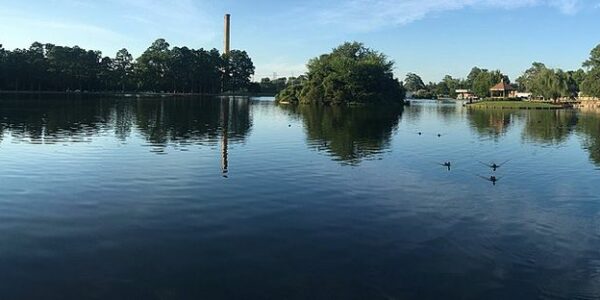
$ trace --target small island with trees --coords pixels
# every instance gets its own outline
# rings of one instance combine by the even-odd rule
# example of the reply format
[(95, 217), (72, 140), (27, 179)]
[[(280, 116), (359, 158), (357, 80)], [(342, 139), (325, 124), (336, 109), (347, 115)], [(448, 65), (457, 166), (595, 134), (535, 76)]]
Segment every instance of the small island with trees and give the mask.
[(384, 54), (368, 48), (361, 43), (355, 42), (347, 42), (334, 49), (331, 53), (322, 55), (316, 58), (311, 59), (307, 65), (308, 71), (305, 75), (290, 81), (284, 89), (276, 95), (276, 100), (279, 103), (324, 104), (403, 104), (405, 96), (405, 90), (401, 82), (394, 77), (393, 70), (394, 62), (388, 59)]

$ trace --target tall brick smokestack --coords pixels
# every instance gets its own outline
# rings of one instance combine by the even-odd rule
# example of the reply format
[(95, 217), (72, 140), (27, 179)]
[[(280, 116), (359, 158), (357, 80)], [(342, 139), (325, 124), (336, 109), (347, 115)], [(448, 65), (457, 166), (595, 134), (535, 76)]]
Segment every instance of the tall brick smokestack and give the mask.
[(225, 30), (224, 49), (224, 53), (227, 54), (230, 52), (230, 38), (231, 32), (230, 28), (231, 22), (231, 16), (230, 14), (226, 14), (225, 17)]

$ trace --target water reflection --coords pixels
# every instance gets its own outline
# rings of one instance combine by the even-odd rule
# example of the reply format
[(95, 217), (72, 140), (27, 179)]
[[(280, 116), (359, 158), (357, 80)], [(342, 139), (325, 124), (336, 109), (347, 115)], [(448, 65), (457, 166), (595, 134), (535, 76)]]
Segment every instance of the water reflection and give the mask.
[[(192, 98), (132, 99), (76, 99), (0, 101), (0, 167), (0, 293), (7, 299), (80, 299), (84, 298), (169, 299), (293, 298), (304, 299), (450, 298), (497, 299), (598, 299), (600, 227), (597, 180), (587, 154), (600, 166), (600, 115), (575, 111), (471, 111), (459, 106), (436, 107), (434, 102), (402, 108), (279, 107), (271, 103), (230, 98)], [(30, 143), (54, 143), (63, 139), (68, 147)], [(158, 156), (148, 152), (158, 148), (169, 155)], [(234, 181), (220, 178), (235, 173)]]
[(98, 98), (88, 99), (84, 97), (72, 98), (64, 97), (39, 99), (35, 97), (22, 98), (16, 97), (0, 100), (0, 128), (2, 135), (7, 132), (17, 141), (48, 144), (66, 141), (84, 141), (88, 137), (95, 137), (103, 130), (113, 130), (116, 138), (125, 141), (131, 137), (133, 126), (153, 147), (164, 148), (173, 144), (184, 145), (209, 143), (216, 145), (222, 135), (236, 142), (245, 139), (252, 127), (248, 99), (189, 98), (145, 99), (104, 99)]
[(588, 151), (590, 155), (590, 159), (598, 165), (600, 165), (600, 113), (584, 112), (579, 115), (578, 122), (576, 126), (576, 131), (582, 135), (584, 140), (583, 143), (584, 148)]
[(302, 119), (310, 147), (318, 151), (328, 151), (335, 159), (348, 164), (359, 164), (363, 159), (367, 159), (381, 153), (389, 148), (392, 133), (397, 129), (404, 108), (400, 106), (369, 107), (310, 106), (305, 105), (299, 106), (282, 106), (282, 108), (291, 112)]
[(523, 133), (523, 138), (528, 141), (544, 144), (559, 144), (564, 143), (572, 132), (578, 121), (576, 112), (572, 110), (557, 110), (547, 111), (533, 110), (524, 112), (526, 121)]
[(0, 101), (0, 131), (9, 132), (16, 141), (45, 144), (50, 144), (64, 142), (75, 142), (82, 141), (95, 136), (103, 129), (107, 127), (111, 115), (110, 100), (98, 99), (91, 102), (84, 99), (69, 98), (51, 99), (28, 98), (22, 99), (18, 97)]
[(589, 152), (591, 160), (595, 163), (600, 165), (600, 113), (596, 111), (558, 110), (497, 110), (469, 109), (467, 115), (471, 128), (482, 137), (492, 138), (497, 141), (507, 133), (515, 123), (523, 123), (521, 135), (523, 142), (528, 143), (547, 145), (553, 145), (566, 144), (569, 138), (575, 133), (580, 134), (583, 138), (583, 148)]
[[(134, 136), (144, 138), (150, 151), (160, 154), (168, 153), (169, 146), (184, 150), (195, 145), (215, 147), (220, 147), (222, 172), (225, 177), (229, 170), (229, 149), (231, 145), (245, 140), (253, 127), (251, 113), (252, 102), (246, 98), (222, 98), (206, 97), (184, 98), (153, 98), (149, 99), (49, 96), (4, 96), (0, 100), (0, 144), (9, 135), (14, 143), (48, 144), (86, 142), (103, 135), (112, 135), (124, 143)], [(595, 163), (600, 165), (600, 114), (593, 112), (580, 112), (573, 110), (542, 111), (466, 109), (456, 105), (442, 105), (432, 102), (423, 101), (415, 103), (406, 113), (405, 124), (415, 124), (425, 117), (437, 117), (444, 122), (441, 126), (458, 123), (466, 119), (469, 126), (480, 138), (489, 138), (498, 141), (513, 129), (518, 130), (523, 143), (553, 145), (564, 144), (574, 134), (578, 134), (583, 138), (582, 147), (586, 149)], [(313, 149), (329, 153), (335, 160), (350, 164), (359, 164), (362, 160), (374, 157), (390, 148), (390, 142), (404, 114), (403, 107), (329, 107), (307, 106), (282, 106), (277, 109), (303, 122), (309, 146)], [(414, 134), (418, 134), (421, 128), (413, 128)], [(442, 132), (445, 136), (452, 132)]]
[(502, 136), (506, 134), (512, 123), (512, 118), (518, 111), (502, 110), (469, 109), (467, 115), (471, 128), (482, 137), (491, 138), (497, 140)]
[[(155, 146), (164, 147), (172, 143), (182, 145), (207, 142), (216, 144), (220, 136), (226, 136), (236, 141), (244, 139), (248, 134), (252, 126), (250, 117), (248, 100), (242, 99), (231, 100), (227, 99), (203, 98), (180, 98), (178, 99), (142, 100), (136, 101), (136, 126), (145, 138)], [(228, 102), (225, 106), (223, 101)]]

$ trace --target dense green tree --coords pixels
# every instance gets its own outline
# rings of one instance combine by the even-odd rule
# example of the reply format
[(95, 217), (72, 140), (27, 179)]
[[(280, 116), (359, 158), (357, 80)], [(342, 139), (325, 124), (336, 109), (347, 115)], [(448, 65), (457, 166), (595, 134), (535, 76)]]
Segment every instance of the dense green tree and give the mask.
[(572, 96), (572, 92), (569, 89), (569, 85), (566, 73), (559, 69), (555, 70), (546, 68), (541, 70), (532, 80), (531, 92), (536, 96), (540, 96), (546, 99), (557, 100), (562, 97), (567, 97)]
[(534, 62), (530, 68), (525, 71), (523, 75), (518, 78), (517, 81), (520, 90), (524, 92), (530, 92), (533, 88), (534, 84), (534, 80), (542, 71), (548, 68), (542, 63), (538, 62)]
[(587, 96), (600, 97), (600, 45), (599, 45), (593, 49), (590, 54), (590, 58), (585, 62), (584, 62), (583, 66), (589, 69), (585, 78), (581, 85), (581, 89), (583, 93)]
[(168, 77), (170, 64), (170, 44), (163, 39), (158, 39), (137, 59), (136, 68), (136, 72), (140, 82), (140, 88), (150, 91), (166, 91), (172, 88)]
[(44, 47), (41, 43), (35, 42), (31, 46), (28, 50), (27, 55), (27, 59), (26, 63), (28, 76), (29, 90), (41, 90), (44, 83), (46, 77), (47, 67), (47, 63), (45, 58)]
[(127, 87), (129, 87), (131, 83), (131, 77), (133, 70), (133, 56), (129, 53), (127, 49), (124, 48), (118, 51), (113, 61), (112, 68), (114, 70), (114, 74), (117, 86), (119, 86), (121, 91), (125, 91)]
[(473, 67), (469, 74), (468, 75), (466, 80), (467, 84), (467, 87), (472, 90), (476, 79), (479, 75), (481, 73), (485, 71), (486, 73), (487, 71), (488, 70), (483, 70), (477, 67)]
[(0, 44), (0, 90), (2, 90), (4, 86), (4, 82), (6, 77), (5, 72), (5, 66), (6, 54), (6, 50), (4, 49), (2, 44)]
[(426, 88), (426, 87), (420, 76), (416, 74), (412, 73), (408, 73), (406, 76), (404, 83), (404, 87), (405, 87), (407, 91), (413, 92), (413, 93)]
[(293, 78), (293, 77), (288, 78), (282, 77), (284, 78), (279, 78), (275, 80), (271, 80), (270, 78), (262, 78), (259, 85), (260, 85), (260, 92), (265, 93), (269, 93), (276, 94), (280, 92), (287, 86), (288, 82), (292, 83), (293, 82), (297, 80), (297, 78)]
[(585, 81), (586, 75), (585, 71), (582, 69), (580, 69), (576, 71), (567, 71), (566, 74), (566, 78), (569, 92), (570, 96), (575, 97), (577, 97), (581, 89), (583, 82)]
[(452, 98), (456, 98), (457, 95), (456, 92), (457, 89), (463, 88), (463, 85), (459, 79), (456, 79), (449, 75), (446, 75), (442, 81), (442, 82), (445, 87), (444, 89), (447, 90), (446, 96), (447, 95), (448, 95)]
[(568, 73), (570, 77), (574, 80), (575, 84), (577, 84), (578, 87), (581, 87), (582, 83), (585, 81), (587, 73), (582, 69), (578, 69), (577, 71), (569, 71)]
[[(404, 87), (393, 75), (393, 69), (394, 63), (383, 54), (365, 47), (362, 43), (356, 42), (352, 43), (346, 43), (336, 48), (332, 52), (310, 60), (308, 64), (307, 80), (302, 83), (302, 88), (292, 85), (288, 85), (288, 90), (279, 94), (278, 100), (285, 101), (294, 101), (298, 100), (303, 103), (323, 103), (327, 104), (362, 103), (377, 103), (390, 102), (402, 103), (405, 95)], [(300, 91), (298, 95), (295, 91)]]
[(600, 68), (600, 44), (590, 51), (590, 58), (586, 61), (583, 64), (584, 67), (593, 69), (594, 68)]
[(504, 75), (498, 70), (494, 71), (489, 71), (484, 69), (479, 71), (473, 79), (471, 88), (474, 93), (481, 98), (490, 97), (490, 88), (499, 83), (503, 80), (507, 83), (511, 83), (508, 77)]
[(598, 68), (594, 68), (588, 72), (587, 73), (586, 77), (582, 84), (582, 91), (584, 95), (594, 97), (600, 97), (600, 68), (596, 67)]
[(571, 71), (565, 72), (559, 69), (549, 69), (542, 63), (534, 62), (531, 67), (524, 72), (524, 74), (517, 79), (521, 91), (531, 92), (535, 96), (555, 100), (562, 97), (576, 97), (580, 91), (580, 87), (584, 80), (586, 75), (584, 70), (580, 69), (576, 71)]
[(114, 87), (118, 86), (115, 71), (113, 68), (114, 62), (110, 57), (103, 57), (100, 62), (98, 68), (99, 70), (97, 74), (97, 81), (95, 89), (96, 90), (106, 91), (113, 90)]
[(226, 90), (233, 91), (237, 91), (245, 89), (249, 86), (251, 77), (255, 73), (255, 68), (253, 63), (246, 51), (232, 50), (231, 52), (223, 56), (224, 66), (224, 83)]

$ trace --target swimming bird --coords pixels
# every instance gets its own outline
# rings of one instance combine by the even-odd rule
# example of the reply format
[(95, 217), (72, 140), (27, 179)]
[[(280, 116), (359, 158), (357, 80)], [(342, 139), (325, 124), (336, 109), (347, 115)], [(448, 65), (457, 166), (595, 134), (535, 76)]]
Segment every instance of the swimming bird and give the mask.
[(508, 160), (500, 164), (492, 163), (491, 165), (480, 161), (479, 162), (484, 165), (492, 169), (493, 169), (494, 172), (501, 167), (510, 161), (511, 160)]
[(478, 177), (479, 177), (485, 180), (492, 182), (494, 186), (495, 186), (497, 182), (502, 178), (494, 176), (487, 177), (478, 175)]
[(447, 167), (448, 171), (451, 171), (451, 166), (452, 166), (451, 162), (446, 162), (442, 164), (438, 164), (445, 167)]

